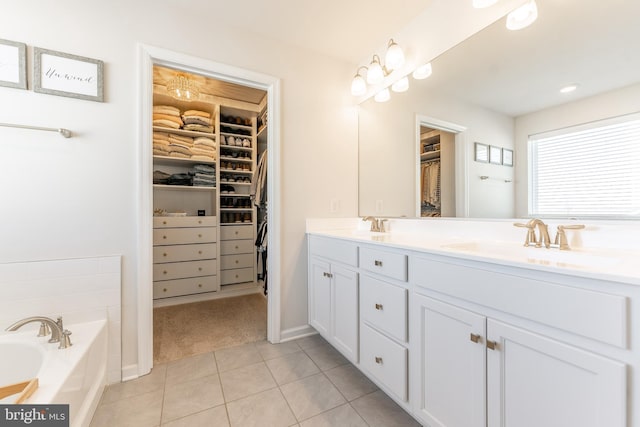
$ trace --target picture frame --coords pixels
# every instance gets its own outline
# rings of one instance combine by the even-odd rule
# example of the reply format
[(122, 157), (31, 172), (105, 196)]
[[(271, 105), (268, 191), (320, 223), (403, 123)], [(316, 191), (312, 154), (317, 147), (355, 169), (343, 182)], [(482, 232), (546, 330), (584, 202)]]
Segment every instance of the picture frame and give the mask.
[(489, 149), (489, 163), (497, 165), (501, 165), (502, 163), (502, 148), (500, 147), (494, 146), (490, 146)]
[(0, 86), (27, 90), (26, 54), (26, 44), (9, 40), (0, 39)]
[(481, 143), (475, 142), (474, 145), (475, 155), (474, 159), (478, 162), (488, 163), (489, 161), (489, 146)]
[(503, 148), (502, 153), (502, 164), (505, 166), (513, 167), (513, 150)]
[(34, 47), (34, 92), (100, 102), (104, 102), (104, 79), (103, 75), (104, 65), (103, 61), (85, 57)]

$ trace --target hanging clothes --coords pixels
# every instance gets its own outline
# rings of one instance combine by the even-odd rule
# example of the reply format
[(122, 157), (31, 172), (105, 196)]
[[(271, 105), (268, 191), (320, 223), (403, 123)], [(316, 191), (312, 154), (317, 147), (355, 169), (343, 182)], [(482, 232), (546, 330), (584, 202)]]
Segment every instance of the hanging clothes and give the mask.
[(440, 183), (440, 162), (438, 159), (437, 161), (425, 162), (421, 164), (421, 200), (423, 203), (427, 203), (439, 209), (441, 204)]
[(267, 245), (268, 241), (267, 237), (268, 235), (267, 226), (267, 222), (265, 219), (258, 228), (256, 242), (255, 240), (255, 245), (257, 248), (257, 267), (258, 273), (257, 278), (264, 281), (264, 293), (266, 296), (268, 292), (267, 283)]
[(252, 182), (250, 190), (251, 197), (255, 206), (261, 207), (266, 206), (267, 198), (267, 191), (266, 187), (267, 179), (267, 149), (261, 154), (257, 164), (256, 173)]

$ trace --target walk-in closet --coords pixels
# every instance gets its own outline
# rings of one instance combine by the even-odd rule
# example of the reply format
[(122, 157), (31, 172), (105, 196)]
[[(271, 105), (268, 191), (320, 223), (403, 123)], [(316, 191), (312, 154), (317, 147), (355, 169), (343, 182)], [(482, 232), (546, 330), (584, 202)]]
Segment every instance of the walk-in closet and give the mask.
[(153, 293), (154, 362), (159, 363), (266, 338), (268, 285), (267, 258), (267, 192), (266, 188), (267, 164), (267, 91), (163, 66), (153, 65), (153, 78), (153, 134), (149, 146), (153, 153)]
[(455, 134), (423, 125), (420, 128), (419, 154), (420, 164), (419, 170), (420, 208), (420, 217), (455, 216), (455, 138)]

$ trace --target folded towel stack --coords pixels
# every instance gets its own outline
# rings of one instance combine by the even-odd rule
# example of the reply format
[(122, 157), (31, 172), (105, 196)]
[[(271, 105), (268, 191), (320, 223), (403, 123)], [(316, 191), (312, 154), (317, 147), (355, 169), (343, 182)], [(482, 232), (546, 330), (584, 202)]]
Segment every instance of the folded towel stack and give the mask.
[(184, 124), (184, 123), (180, 116), (180, 110), (176, 107), (164, 105), (157, 105), (153, 107), (153, 126), (166, 127), (164, 128), (180, 129)]
[(168, 180), (170, 176), (170, 174), (160, 170), (155, 170), (153, 173), (153, 184), (168, 184)]
[(153, 155), (162, 156), (169, 156), (169, 134), (162, 132), (153, 132)]
[(210, 161), (216, 159), (216, 145), (214, 140), (210, 138), (204, 137), (198, 137), (193, 139), (193, 147), (191, 148), (192, 154), (192, 159), (197, 160), (201, 160)]
[(198, 186), (215, 187), (216, 183), (216, 170), (214, 166), (208, 165), (196, 165), (190, 170), (189, 174), (193, 177), (193, 185)]

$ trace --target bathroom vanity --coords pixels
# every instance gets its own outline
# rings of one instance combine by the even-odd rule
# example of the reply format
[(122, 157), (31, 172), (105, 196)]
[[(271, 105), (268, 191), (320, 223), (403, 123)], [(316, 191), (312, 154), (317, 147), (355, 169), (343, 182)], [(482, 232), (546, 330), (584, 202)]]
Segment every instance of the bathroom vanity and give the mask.
[(423, 425), (455, 427), (494, 426), (520, 427), (535, 426), (592, 426), (607, 427), (639, 426), (640, 381), (636, 372), (640, 367), (639, 332), (634, 327), (640, 320), (640, 268), (634, 265), (638, 252), (631, 249), (621, 251), (576, 249), (569, 251), (522, 246), (522, 229), (514, 231), (510, 221), (434, 220), (421, 225), (411, 220), (391, 220), (391, 233), (371, 233), (355, 222), (308, 221), (309, 267), (309, 322), (321, 335)]

